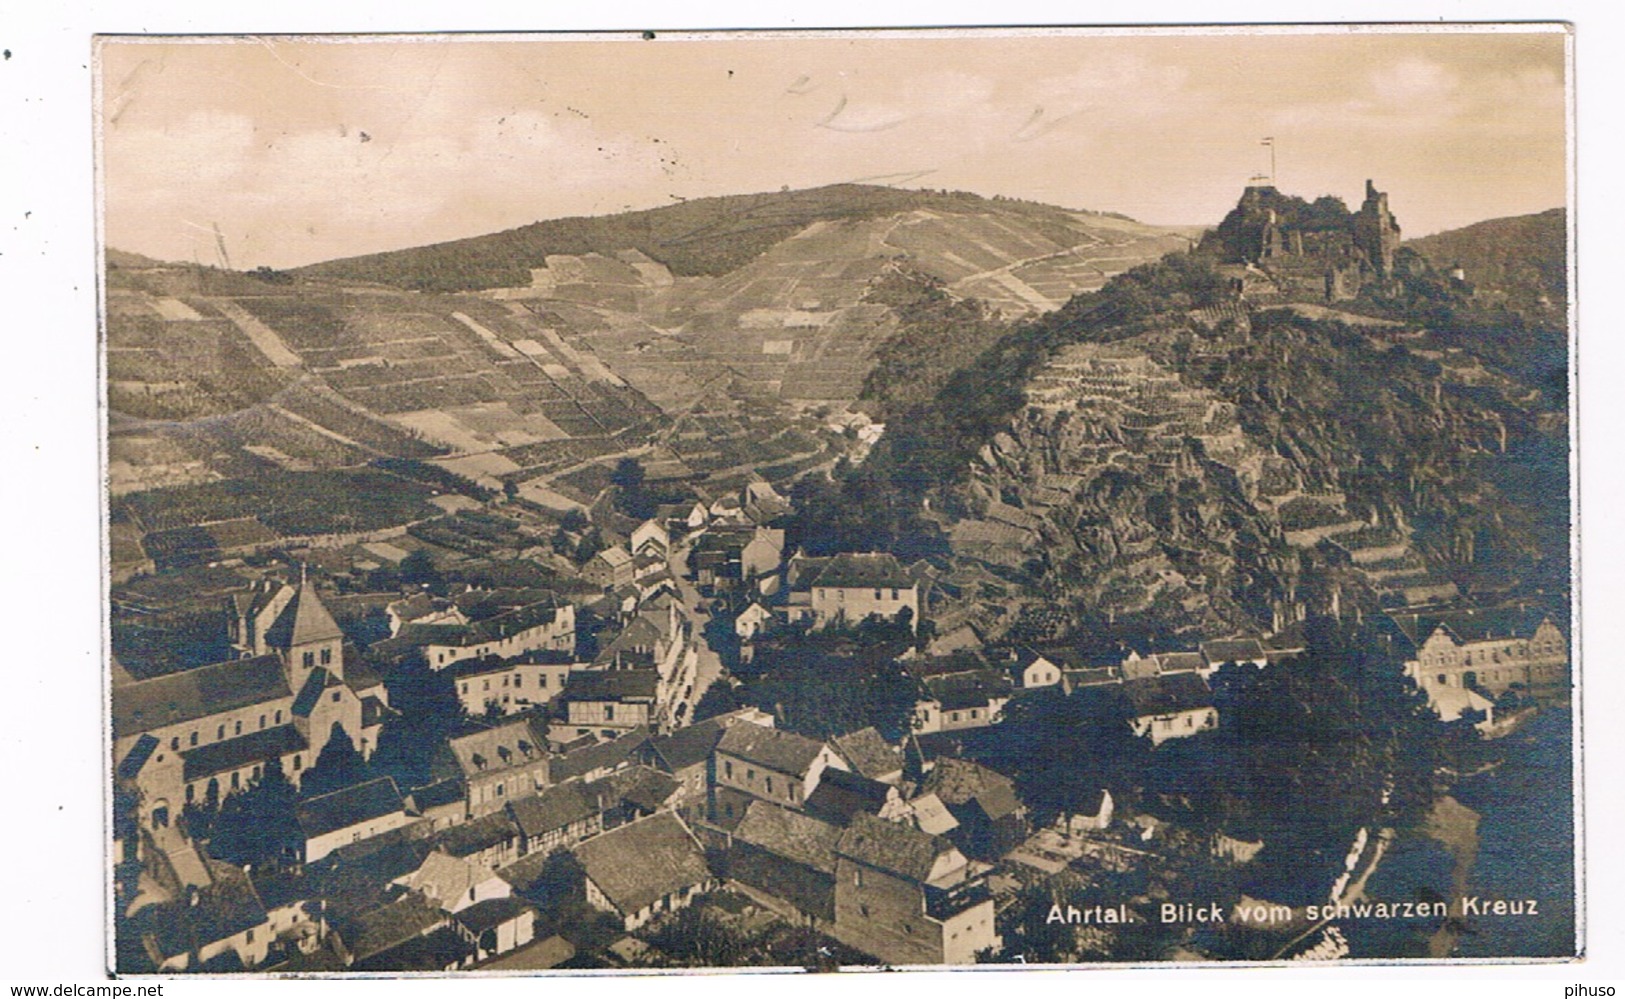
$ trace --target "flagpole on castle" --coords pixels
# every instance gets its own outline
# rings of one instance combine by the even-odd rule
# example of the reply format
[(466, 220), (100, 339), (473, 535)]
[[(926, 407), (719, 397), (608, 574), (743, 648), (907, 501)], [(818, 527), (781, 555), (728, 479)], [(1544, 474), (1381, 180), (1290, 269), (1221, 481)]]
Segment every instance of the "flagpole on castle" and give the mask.
[(1262, 139), (1261, 144), (1268, 147), (1270, 152), (1270, 171), (1269, 176), (1272, 187), (1276, 181), (1276, 155), (1273, 137), (1266, 137)]

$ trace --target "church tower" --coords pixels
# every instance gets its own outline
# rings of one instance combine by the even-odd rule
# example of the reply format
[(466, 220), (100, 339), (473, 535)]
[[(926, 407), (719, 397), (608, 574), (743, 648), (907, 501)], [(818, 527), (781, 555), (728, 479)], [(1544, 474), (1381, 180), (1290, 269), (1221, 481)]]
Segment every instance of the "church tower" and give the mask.
[(265, 644), (282, 658), (291, 690), (301, 691), (312, 672), (318, 668), (324, 669), (335, 679), (343, 680), (343, 633), (317, 595), (314, 585), (302, 573), (301, 582), (274, 621), (265, 631)]

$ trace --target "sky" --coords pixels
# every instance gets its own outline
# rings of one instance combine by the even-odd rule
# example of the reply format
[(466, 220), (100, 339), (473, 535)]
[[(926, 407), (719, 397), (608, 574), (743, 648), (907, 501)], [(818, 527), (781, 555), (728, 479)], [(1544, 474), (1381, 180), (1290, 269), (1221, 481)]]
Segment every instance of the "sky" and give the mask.
[(498, 231), (548, 218), (649, 208), (689, 198), (861, 181), (1022, 197), (1070, 208), (1115, 211), (1155, 224), (1216, 224), (1252, 175), (1269, 172), (1272, 137), (1278, 187), (1309, 198), (1332, 193), (1357, 206), (1368, 177), (1390, 194), (1390, 204), (1407, 238), (1567, 203), (1565, 34), (1549, 31), (1392, 32), (1336, 28), (1296, 32), (950, 34), (507, 36), (103, 40), (98, 55), (105, 244), (163, 259), (217, 263), (216, 227), (233, 267), (281, 267)]

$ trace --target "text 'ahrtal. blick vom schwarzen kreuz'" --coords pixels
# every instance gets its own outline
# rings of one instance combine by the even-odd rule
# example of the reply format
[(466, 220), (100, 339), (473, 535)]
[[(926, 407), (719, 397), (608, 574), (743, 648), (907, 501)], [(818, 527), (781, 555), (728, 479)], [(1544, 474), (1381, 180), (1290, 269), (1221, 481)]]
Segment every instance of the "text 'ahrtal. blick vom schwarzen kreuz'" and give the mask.
[(1540, 915), (1541, 900), (1533, 898), (1506, 898), (1472, 895), (1449, 901), (1365, 901), (1321, 904), (1297, 907), (1249, 901), (1229, 906), (1218, 902), (1163, 902), (1152, 917), (1124, 903), (1112, 905), (1097, 904), (1086, 906), (1053, 904), (1045, 922), (1081, 925), (1116, 925), (1141, 922), (1168, 924), (1221, 924), (1228, 923), (1270, 925), (1354, 919), (1396, 920), (1486, 916), (1493, 917), (1531, 917)]

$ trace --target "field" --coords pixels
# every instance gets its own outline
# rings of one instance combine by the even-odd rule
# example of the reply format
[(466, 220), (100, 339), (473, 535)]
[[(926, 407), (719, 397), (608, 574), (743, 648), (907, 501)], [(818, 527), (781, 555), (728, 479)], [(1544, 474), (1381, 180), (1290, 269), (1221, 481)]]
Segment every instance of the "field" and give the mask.
[(143, 531), (143, 544), (156, 533), (246, 519), (256, 521), (279, 536), (291, 536), (374, 530), (438, 515), (439, 511), (427, 502), (431, 488), (376, 469), (365, 468), (339, 471), (267, 472), (256, 476), (173, 488), (135, 492), (114, 500), (112, 510), (114, 518), (131, 523)]

